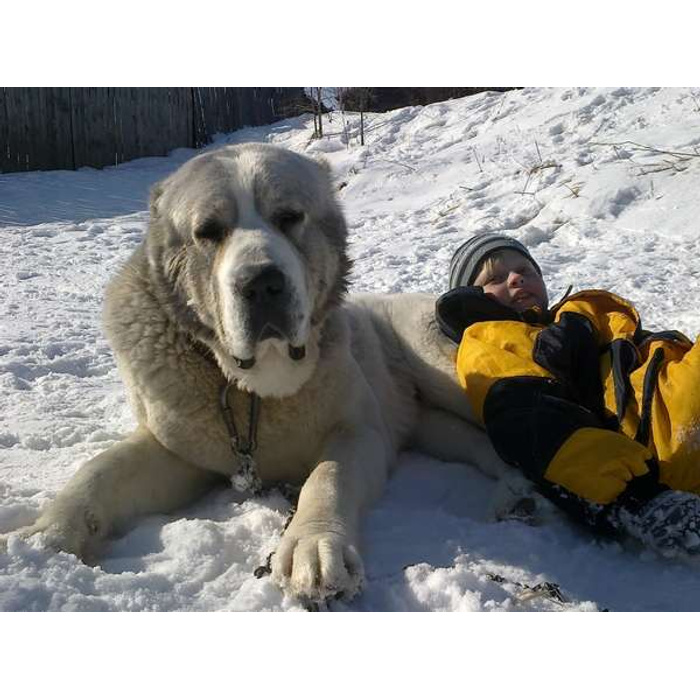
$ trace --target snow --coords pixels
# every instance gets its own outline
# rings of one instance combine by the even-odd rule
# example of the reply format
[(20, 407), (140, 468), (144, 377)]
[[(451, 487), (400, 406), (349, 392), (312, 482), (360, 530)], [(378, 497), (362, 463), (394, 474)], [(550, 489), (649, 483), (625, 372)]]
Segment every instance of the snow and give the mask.
[[(527, 244), (541, 265), (553, 300), (573, 288), (606, 288), (632, 300), (640, 309), (646, 328), (675, 328), (693, 337), (700, 332), (699, 216), (700, 166), (700, 89), (639, 88), (528, 89), (501, 94), (487, 93), (443, 103), (366, 116), (366, 146), (359, 147), (359, 116), (346, 115), (351, 137), (346, 147), (338, 114), (324, 126), (324, 141), (311, 141), (312, 119), (303, 117), (218, 137), (217, 144), (262, 140), (325, 158), (332, 165), (349, 225), (353, 291), (445, 291), (450, 255), (465, 237), (479, 231), (505, 230)], [(103, 286), (146, 233), (148, 188), (196, 152), (180, 148), (168, 157), (143, 159), (109, 169), (0, 175), (0, 533), (29, 523), (84, 461), (125, 436), (134, 427), (111, 353), (99, 329)], [(366, 590), (352, 602), (332, 601), (332, 610), (700, 610), (697, 562), (666, 561), (647, 552), (599, 542), (561, 516), (535, 528), (519, 522), (491, 522), (486, 505), (495, 485), (470, 465), (443, 463), (419, 454), (403, 453), (384, 494), (363, 522)], [(242, 502), (232, 490), (220, 490), (175, 515), (148, 517), (111, 545), (97, 567), (86, 566), (71, 555), (46, 551), (39, 540), (11, 539), (8, 554), (0, 554), (0, 610), (299, 610), (267, 579), (251, 575), (274, 548), (286, 516), (287, 501), (275, 494)], [(565, 603), (530, 590), (544, 581), (560, 586)]]

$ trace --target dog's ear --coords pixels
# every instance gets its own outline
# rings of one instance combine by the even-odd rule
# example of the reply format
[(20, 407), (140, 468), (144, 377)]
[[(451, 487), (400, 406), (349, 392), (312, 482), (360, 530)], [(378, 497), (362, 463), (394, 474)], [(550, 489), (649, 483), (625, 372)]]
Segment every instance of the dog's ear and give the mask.
[(165, 188), (165, 181), (160, 181), (153, 185), (150, 191), (149, 207), (150, 211), (151, 217), (156, 217), (158, 213), (158, 204), (159, 200), (163, 193)]
[(336, 175), (329, 160), (324, 155), (318, 154), (313, 154), (312, 159), (319, 167), (321, 171), (322, 177), (331, 189), (343, 189), (340, 187), (335, 186)]
[(316, 163), (322, 168), (329, 177), (332, 177), (333, 173), (332, 171), (332, 167), (330, 163), (326, 157), (322, 155), (314, 155), (313, 158)]

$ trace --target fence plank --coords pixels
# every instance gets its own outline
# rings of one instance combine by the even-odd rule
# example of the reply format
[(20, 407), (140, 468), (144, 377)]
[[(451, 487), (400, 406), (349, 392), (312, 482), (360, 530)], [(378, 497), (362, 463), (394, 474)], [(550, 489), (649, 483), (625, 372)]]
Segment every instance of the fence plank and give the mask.
[(8, 124), (9, 124), (7, 109), (7, 90), (9, 89), (4, 87), (0, 89), (0, 172), (9, 171), (9, 165), (11, 161), (11, 156)]
[(139, 121), (137, 111), (137, 98), (144, 102), (149, 98), (148, 89), (143, 89), (139, 98), (135, 93), (136, 88), (115, 88), (115, 118), (116, 140), (116, 162), (119, 163), (131, 160), (138, 157), (140, 149)]

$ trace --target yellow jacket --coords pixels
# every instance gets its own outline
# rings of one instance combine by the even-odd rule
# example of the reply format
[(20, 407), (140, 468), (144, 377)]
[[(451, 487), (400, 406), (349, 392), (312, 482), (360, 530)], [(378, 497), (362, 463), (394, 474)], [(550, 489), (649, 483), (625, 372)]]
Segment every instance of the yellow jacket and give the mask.
[(649, 333), (642, 330), (638, 313), (630, 303), (609, 292), (593, 290), (571, 295), (547, 313), (547, 317), (517, 314), (485, 296), (480, 288), (457, 288), (438, 300), (438, 322), (459, 344), (456, 366), (459, 380), (503, 460), (518, 467), (536, 482), (555, 486), (595, 504), (610, 504), (624, 493), (635, 493), (638, 498), (652, 497), (664, 486), (700, 494), (700, 348), (678, 332)]

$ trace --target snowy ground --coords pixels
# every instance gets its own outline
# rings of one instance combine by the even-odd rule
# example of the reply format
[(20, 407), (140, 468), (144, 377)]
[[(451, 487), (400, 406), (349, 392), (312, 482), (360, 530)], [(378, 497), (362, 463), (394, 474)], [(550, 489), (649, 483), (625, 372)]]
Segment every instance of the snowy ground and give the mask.
[[(335, 115), (323, 141), (311, 141), (311, 124), (304, 118), (224, 136), (219, 142), (270, 141), (306, 153), (323, 152), (333, 167), (350, 227), (354, 291), (444, 291), (450, 254), (465, 237), (479, 231), (506, 230), (527, 244), (540, 263), (554, 300), (568, 288), (606, 287), (638, 304), (647, 328), (676, 328), (694, 337), (700, 332), (700, 156), (700, 89), (617, 89), (532, 89), (502, 94), (487, 94), (368, 117), (367, 147), (358, 146), (356, 116), (346, 117), (351, 143), (343, 143), (343, 119)], [(148, 158), (110, 169), (0, 175), (0, 533), (28, 523), (84, 461), (133, 429), (111, 353), (101, 334), (99, 318), (103, 285), (145, 234), (148, 188), (195, 152), (180, 149), (167, 158)], [(700, 610), (700, 587), (695, 564), (663, 561), (649, 554), (600, 543), (562, 519), (540, 527), (488, 521), (485, 505), (494, 485), (468, 465), (442, 463), (418, 454), (404, 454), (382, 498), (364, 521), (366, 589), (355, 601), (330, 605), (338, 610)], [(68, 554), (47, 552), (36, 542), (12, 541), (9, 553), (0, 556), (0, 610), (299, 610), (268, 581), (250, 574), (274, 547), (285, 518), (285, 501), (273, 496), (240, 503), (227, 491), (219, 491), (176, 516), (148, 518), (111, 546), (98, 568), (87, 567)], [(559, 585), (567, 602), (562, 604), (524, 589), (546, 581)]]

